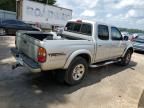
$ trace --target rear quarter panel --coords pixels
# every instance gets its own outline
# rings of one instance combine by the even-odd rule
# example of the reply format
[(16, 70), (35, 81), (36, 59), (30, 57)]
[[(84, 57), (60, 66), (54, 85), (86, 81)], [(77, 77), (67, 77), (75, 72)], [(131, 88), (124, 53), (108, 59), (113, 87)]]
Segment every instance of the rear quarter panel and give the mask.
[[(85, 53), (84, 52), (84, 51), (89, 53), (92, 58), (94, 54), (94, 43), (92, 41), (84, 40), (47, 40), (49, 41), (45, 41), (42, 46), (47, 50), (47, 61), (45, 63), (41, 64), (42, 70), (46, 70), (61, 69), (67, 68), (68, 64), (65, 68), (66, 63), (69, 62), (69, 63), (80, 53)], [(76, 52), (80, 52), (78, 53), (74, 53)], [(74, 54), (73, 55), (73, 56), (70, 55)], [(71, 59), (68, 58), (72, 57), (71, 58)]]

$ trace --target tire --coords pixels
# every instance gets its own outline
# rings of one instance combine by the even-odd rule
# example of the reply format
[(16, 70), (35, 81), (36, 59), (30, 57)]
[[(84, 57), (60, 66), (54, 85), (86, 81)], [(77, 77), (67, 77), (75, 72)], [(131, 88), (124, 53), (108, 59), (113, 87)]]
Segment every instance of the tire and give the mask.
[(71, 85), (77, 85), (78, 84), (86, 77), (88, 69), (88, 64), (86, 60), (84, 58), (80, 57), (76, 57), (71, 63), (66, 71), (65, 76), (65, 80), (66, 84)]
[(121, 60), (120, 63), (122, 66), (126, 66), (129, 65), (130, 61), (131, 61), (131, 57), (132, 53), (130, 50), (128, 50), (125, 55)]

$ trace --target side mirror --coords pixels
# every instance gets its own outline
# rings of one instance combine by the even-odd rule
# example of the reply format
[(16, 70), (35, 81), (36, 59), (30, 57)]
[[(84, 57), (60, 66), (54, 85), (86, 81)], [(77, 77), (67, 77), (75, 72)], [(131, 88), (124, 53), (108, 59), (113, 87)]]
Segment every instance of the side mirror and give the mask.
[(123, 40), (128, 41), (129, 37), (128, 36), (124, 36), (123, 39)]

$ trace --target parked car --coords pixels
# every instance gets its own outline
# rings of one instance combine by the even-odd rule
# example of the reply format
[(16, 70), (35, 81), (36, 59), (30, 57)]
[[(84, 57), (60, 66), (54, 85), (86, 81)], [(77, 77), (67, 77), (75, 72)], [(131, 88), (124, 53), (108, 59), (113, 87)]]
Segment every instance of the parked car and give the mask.
[(144, 33), (133, 33), (131, 39), (132, 43), (137, 37), (141, 36), (144, 36)]
[(135, 37), (134, 37), (132, 33), (126, 32), (121, 32), (121, 33), (123, 37), (127, 36), (128, 38), (128, 40), (133, 41)]
[[(30, 32), (18, 32), (16, 36), (16, 48), (12, 48), (11, 51), (13, 55), (17, 58), (17, 64), (12, 66), (15, 68), (19, 66), (20, 65), (25, 66), (31, 70), (33, 72), (39, 72), (44, 71), (57, 70), (57, 71), (56, 75), (57, 79), (63, 79), (66, 83), (70, 85), (74, 85), (80, 83), (85, 77), (88, 71), (88, 67), (94, 68), (97, 67), (107, 65), (109, 64), (118, 62), (119, 64), (124, 66), (128, 65), (131, 59), (131, 56), (133, 52), (133, 47), (131, 42), (124, 39), (121, 34), (118, 28), (106, 24), (93, 21), (85, 20), (72, 20), (68, 21), (61, 35), (61, 38), (54, 38), (52, 33)], [(129, 38), (124, 38), (127, 39)]]
[(122, 36), (125, 37), (123, 36), (128, 36), (131, 35), (127, 32), (121, 32)]
[(144, 33), (133, 33), (133, 40), (139, 36), (144, 36)]
[(34, 31), (40, 31), (40, 28), (32, 26), (21, 21), (17, 20), (0, 20), (0, 35), (15, 35), (16, 31), (19, 30)]
[(144, 51), (144, 36), (138, 36), (138, 37), (134, 39), (133, 44), (134, 50), (139, 51)]

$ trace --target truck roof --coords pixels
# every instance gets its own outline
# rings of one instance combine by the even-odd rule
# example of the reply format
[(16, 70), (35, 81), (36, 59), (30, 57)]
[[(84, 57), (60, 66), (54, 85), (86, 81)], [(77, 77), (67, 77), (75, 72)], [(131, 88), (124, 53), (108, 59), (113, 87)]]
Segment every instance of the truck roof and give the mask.
[(115, 26), (102, 22), (99, 21), (89, 20), (76, 19), (71, 19), (73, 20), (69, 20), (68, 22), (72, 21), (73, 22), (79, 22), (77, 21), (81, 22), (80, 21), (82, 22), (94, 24), (99, 24), (111, 26), (115, 27)]

